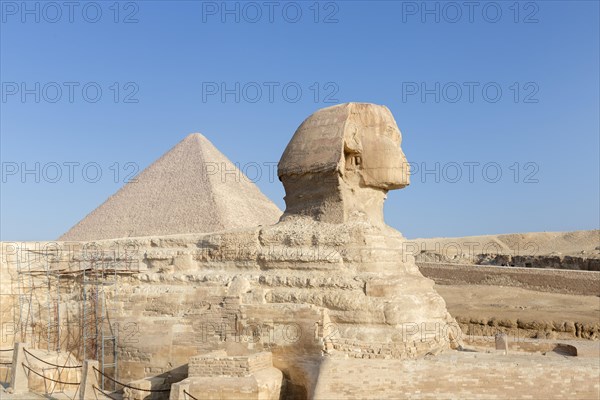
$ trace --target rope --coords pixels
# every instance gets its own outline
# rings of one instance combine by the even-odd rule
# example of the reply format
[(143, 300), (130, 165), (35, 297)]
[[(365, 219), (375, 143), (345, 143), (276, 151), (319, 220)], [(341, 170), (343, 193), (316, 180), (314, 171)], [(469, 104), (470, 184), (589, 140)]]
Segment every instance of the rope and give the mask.
[(99, 388), (94, 385), (92, 387), (103, 395), (109, 398), (110, 399), (115, 400), (119, 400), (114, 397), (113, 397)]
[(188, 396), (191, 400), (198, 400), (197, 398), (193, 396), (188, 392), (184, 389), (183, 391), (184, 395)]
[(12, 365), (12, 362), (0, 362), (0, 365)]
[(23, 349), (25, 353), (26, 353), (39, 361), (43, 362), (43, 363), (47, 364), (56, 368), (80, 368), (83, 366), (81, 365), (73, 366), (59, 365), (53, 364), (42, 359), (36, 356), (30, 352), (26, 349)]
[(165, 389), (146, 389), (134, 387), (126, 384), (124, 384), (105, 374), (99, 370), (95, 367), (93, 367), (93, 369), (104, 377), (107, 378), (115, 383), (120, 385), (131, 389), (136, 390), (147, 392), (170, 392), (171, 388)]
[(27, 368), (30, 372), (32, 372), (37, 375), (45, 379), (59, 384), (74, 385), (80, 385), (80, 382), (76, 383), (72, 382), (67, 382), (55, 380), (44, 375), (34, 370), (28, 366), (24, 363), (22, 363), (23, 367)]
[(0, 352), (5, 352), (14, 351), (14, 349), (12, 348), (10, 349), (0, 349)]

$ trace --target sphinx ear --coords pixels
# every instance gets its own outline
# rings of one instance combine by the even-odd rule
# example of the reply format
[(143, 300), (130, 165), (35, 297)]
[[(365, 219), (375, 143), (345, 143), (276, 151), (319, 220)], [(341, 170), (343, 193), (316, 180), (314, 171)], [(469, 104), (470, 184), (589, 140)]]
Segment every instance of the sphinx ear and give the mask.
[(354, 170), (360, 167), (362, 163), (362, 159), (361, 155), (363, 150), (361, 140), (360, 142), (359, 136), (358, 129), (346, 133), (344, 141), (344, 152), (345, 170)]
[(344, 154), (358, 154), (362, 153), (362, 143), (360, 139), (360, 135), (359, 128), (355, 123), (351, 123), (346, 127), (346, 131), (344, 137)]

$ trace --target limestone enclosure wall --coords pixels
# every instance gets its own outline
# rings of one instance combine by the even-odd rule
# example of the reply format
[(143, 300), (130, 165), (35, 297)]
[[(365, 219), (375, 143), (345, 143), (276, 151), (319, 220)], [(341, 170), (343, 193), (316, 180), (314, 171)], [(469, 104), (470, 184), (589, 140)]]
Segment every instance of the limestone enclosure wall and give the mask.
[(564, 362), (564, 357), (560, 355), (550, 356), (523, 354), (511, 354), (499, 357), (497, 353), (451, 352), (433, 358), (417, 360), (369, 360), (368, 364), (359, 359), (330, 359), (321, 364), (321, 372), (314, 398), (374, 399), (395, 398), (428, 399), (438, 398), (495, 399), (560, 399), (569, 398), (590, 399), (597, 398), (600, 394), (600, 385), (597, 379), (599, 371), (597, 359), (593, 357), (580, 359), (577, 364)]
[(507, 286), (521, 287), (526, 289), (582, 295), (600, 296), (600, 272), (586, 271), (542, 269), (475, 265), (467, 264), (437, 263), (417, 262), (418, 267), (423, 275), (434, 280), (436, 284), (445, 285), (456, 285), (461, 284)]

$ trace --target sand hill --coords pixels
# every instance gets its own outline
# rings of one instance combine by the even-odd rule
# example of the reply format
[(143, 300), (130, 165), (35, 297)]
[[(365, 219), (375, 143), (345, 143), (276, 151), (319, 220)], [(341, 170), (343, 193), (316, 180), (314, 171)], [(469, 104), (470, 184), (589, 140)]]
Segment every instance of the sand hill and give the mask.
[(499, 249), (501, 253), (527, 255), (528, 253), (540, 256), (547, 255), (564, 255), (579, 256), (584, 255), (593, 256), (600, 253), (600, 230), (590, 230), (586, 231), (556, 232), (540, 232), (474, 236), (450, 238), (413, 239), (409, 241), (422, 245), (422, 250), (431, 251), (446, 248), (448, 252), (454, 252), (458, 249), (463, 250), (473, 249), (475, 254), (482, 254)]
[(446, 262), (466, 264), (479, 264), (526, 267), (543, 268), (574, 269), (594, 271), (600, 271), (600, 230), (591, 230), (587, 231), (557, 232), (542, 232), (476, 236), (453, 238), (412, 239), (406, 247), (421, 262)]

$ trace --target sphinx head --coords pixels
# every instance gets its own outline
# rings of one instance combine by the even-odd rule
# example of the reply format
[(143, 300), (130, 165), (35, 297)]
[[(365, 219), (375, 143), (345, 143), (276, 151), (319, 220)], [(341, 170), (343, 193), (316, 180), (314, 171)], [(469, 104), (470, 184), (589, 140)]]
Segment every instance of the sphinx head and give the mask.
[(400, 147), (401, 133), (388, 107), (365, 103), (347, 103), (320, 110), (308, 117), (296, 131), (279, 162), (278, 175), (286, 190), (286, 211), (283, 218), (293, 215), (309, 216), (323, 222), (342, 223), (354, 219), (367, 219), (374, 223), (383, 223), (383, 201), (388, 190), (399, 189), (409, 185), (409, 177), (406, 159)]

